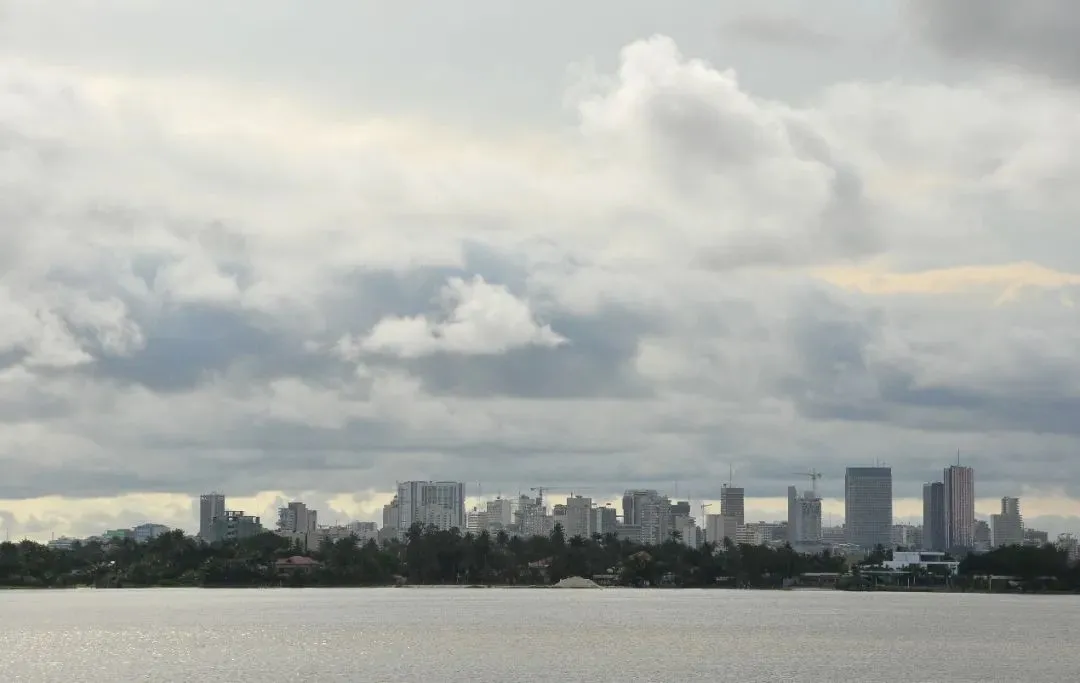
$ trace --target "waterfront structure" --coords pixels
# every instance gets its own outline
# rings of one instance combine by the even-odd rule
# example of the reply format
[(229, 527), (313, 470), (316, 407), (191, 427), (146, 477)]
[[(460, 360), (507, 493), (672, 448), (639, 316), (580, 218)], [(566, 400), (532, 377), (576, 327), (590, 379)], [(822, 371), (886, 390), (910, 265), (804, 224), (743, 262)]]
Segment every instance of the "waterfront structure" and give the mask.
[(958, 465), (953, 465), (944, 469), (944, 485), (946, 548), (973, 548), (975, 544), (974, 485), (974, 473), (972, 468)]
[(902, 571), (912, 567), (916, 567), (927, 570), (935, 570), (944, 571), (951, 575), (955, 575), (959, 566), (959, 562), (945, 559), (945, 553), (938, 551), (894, 551), (892, 558), (882, 563), (885, 568), (895, 571)]
[(294, 501), (278, 510), (278, 516), (277, 531), (285, 533), (307, 533), (315, 530), (317, 526), (317, 511), (308, 509), (304, 502)]
[(795, 486), (788, 486), (788, 541), (793, 546), (819, 545), (822, 541), (822, 518), (821, 499), (812, 491), (805, 491), (800, 496)]
[(465, 486), (463, 482), (441, 481), (408, 481), (398, 483), (396, 499), (397, 503), (397, 527), (400, 532), (406, 532), (416, 523), (426, 526), (433, 526), (441, 530), (465, 529)]
[(1001, 510), (999, 514), (991, 515), (991, 542), (994, 547), (1022, 545), (1024, 541), (1023, 517), (1020, 512), (1019, 499), (1014, 497), (1002, 497), (1001, 502)]
[(923, 550), (934, 551), (943, 551), (947, 550), (946, 533), (945, 487), (943, 482), (931, 482), (923, 485), (923, 523), (922, 546)]
[(199, 538), (205, 541), (209, 542), (212, 535), (212, 527), (214, 520), (225, 515), (226, 509), (226, 502), (225, 495), (217, 492), (213, 492), (200, 496)]
[(891, 546), (891, 532), (893, 512), (892, 483), (891, 467), (848, 467), (845, 476), (845, 541), (849, 544), (871, 549), (879, 545), (886, 547)]

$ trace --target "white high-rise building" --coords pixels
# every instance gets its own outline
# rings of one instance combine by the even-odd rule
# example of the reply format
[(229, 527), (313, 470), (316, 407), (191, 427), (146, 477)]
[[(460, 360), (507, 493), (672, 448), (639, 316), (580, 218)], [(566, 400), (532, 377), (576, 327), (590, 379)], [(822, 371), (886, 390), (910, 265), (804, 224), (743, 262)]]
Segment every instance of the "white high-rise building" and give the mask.
[(795, 486), (789, 486), (788, 491), (788, 541), (792, 546), (821, 544), (822, 538), (822, 513), (821, 500), (813, 491), (806, 491), (800, 496)]
[(278, 522), (277, 527), (278, 531), (286, 533), (305, 533), (314, 531), (317, 526), (317, 511), (308, 509), (304, 502), (294, 501), (278, 510)]
[(548, 534), (553, 524), (550, 517), (546, 516), (546, 509), (539, 498), (532, 498), (522, 495), (518, 501), (517, 510), (514, 511), (518, 534), (525, 537), (542, 536)]
[(448, 530), (452, 528), (464, 529), (466, 525), (465, 504), (465, 486), (463, 482), (433, 481), (409, 481), (399, 483), (396, 498), (398, 510), (398, 529), (403, 532), (407, 532), (413, 524), (419, 523), (425, 526), (434, 526), (441, 530)]
[(566, 499), (565, 512), (564, 531), (566, 538), (572, 538), (576, 536), (587, 538), (591, 537), (593, 524), (593, 502), (591, 498), (579, 496), (572, 496)]
[(671, 501), (667, 496), (657, 496), (642, 502), (640, 509), (641, 543), (648, 545), (659, 545), (670, 539), (672, 530)]
[(946, 548), (974, 548), (975, 519), (974, 508), (975, 501), (973, 469), (965, 466), (955, 465), (944, 469), (944, 488)]
[(213, 528), (214, 520), (220, 517), (224, 517), (226, 510), (226, 500), (224, 494), (214, 492), (200, 496), (199, 537), (202, 541), (210, 542), (213, 538)]
[(510, 529), (514, 522), (514, 513), (511, 500), (500, 497), (486, 502), (486, 511), (487, 515), (486, 524), (486, 528), (493, 533), (502, 530)]
[(994, 547), (1018, 545), (1022, 545), (1024, 541), (1024, 535), (1023, 518), (1020, 511), (1019, 499), (1012, 497), (1002, 497), (1001, 502), (1001, 510), (1000, 514), (991, 515), (991, 542)]

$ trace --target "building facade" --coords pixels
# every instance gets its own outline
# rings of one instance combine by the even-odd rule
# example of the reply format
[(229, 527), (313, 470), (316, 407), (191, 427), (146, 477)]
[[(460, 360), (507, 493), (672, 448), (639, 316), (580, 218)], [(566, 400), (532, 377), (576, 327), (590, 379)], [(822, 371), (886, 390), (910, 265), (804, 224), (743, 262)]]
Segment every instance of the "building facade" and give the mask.
[(165, 534), (170, 532), (170, 528), (164, 525), (149, 523), (134, 526), (132, 530), (133, 537), (136, 543), (145, 543), (155, 539)]
[(891, 467), (848, 467), (845, 476), (845, 537), (846, 543), (864, 548), (871, 549), (879, 545), (886, 547), (890, 547), (893, 516), (892, 478)]
[(211, 539), (214, 520), (225, 515), (226, 509), (226, 499), (224, 494), (214, 492), (200, 496), (199, 535), (199, 539), (209, 542)]
[(564, 532), (567, 538), (581, 537), (586, 539), (590, 537), (593, 531), (593, 502), (591, 498), (579, 496), (572, 496), (566, 499)]
[(211, 526), (209, 542), (213, 543), (230, 542), (252, 537), (264, 532), (259, 517), (246, 515), (243, 511), (230, 511), (226, 510), (224, 515), (216, 517)]
[(946, 522), (944, 482), (931, 482), (923, 485), (923, 538), (922, 549), (929, 551), (943, 551), (947, 550), (946, 533)]
[(971, 548), (975, 546), (974, 481), (974, 473), (972, 468), (958, 465), (953, 465), (944, 469), (944, 481), (946, 548)]
[(397, 489), (397, 528), (402, 532), (407, 532), (413, 525), (418, 523), (424, 526), (434, 526), (442, 530), (448, 530), (453, 528), (466, 529), (465, 500), (465, 485), (461, 482), (439, 481), (409, 481), (399, 483)]
[(795, 486), (789, 486), (788, 491), (788, 542), (793, 546), (819, 545), (822, 541), (822, 509), (821, 500), (813, 491), (806, 491), (800, 496)]
[(1024, 535), (1023, 518), (1020, 512), (1019, 498), (1003, 497), (1001, 501), (1001, 512), (991, 516), (991, 542), (994, 547), (1020, 545), (1024, 544)]
[(317, 526), (317, 512), (308, 508), (304, 502), (293, 501), (278, 510), (278, 518), (277, 531), (291, 533), (307, 533), (315, 530)]

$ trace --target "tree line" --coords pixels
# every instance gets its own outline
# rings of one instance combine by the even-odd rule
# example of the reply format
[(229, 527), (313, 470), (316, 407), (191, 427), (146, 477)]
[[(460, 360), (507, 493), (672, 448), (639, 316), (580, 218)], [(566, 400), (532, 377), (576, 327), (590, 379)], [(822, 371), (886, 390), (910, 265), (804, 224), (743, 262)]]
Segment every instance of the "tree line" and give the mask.
[[(674, 539), (658, 545), (644, 546), (612, 534), (567, 538), (559, 525), (551, 535), (527, 538), (483, 532), (476, 535), (416, 525), (400, 541), (358, 543), (354, 537), (324, 542), (316, 551), (302, 552), (288, 539), (270, 532), (230, 543), (206, 544), (175, 531), (138, 545), (132, 541), (77, 543), (69, 549), (56, 549), (28, 541), (0, 544), (0, 587), (105, 587), (201, 586), (208, 587), (307, 586), (466, 585), (504, 586), (547, 585), (571, 576), (596, 577), (609, 584), (622, 586), (735, 587), (766, 588), (787, 586), (794, 578), (807, 573), (847, 573), (846, 559), (826, 550), (817, 554), (798, 553), (789, 546), (775, 547), (730, 543), (690, 547)], [(1052, 545), (1041, 548), (1007, 547), (983, 554), (962, 559), (955, 585), (976, 587), (984, 574), (1018, 577), (1027, 584), (1080, 591), (1080, 568)], [(278, 561), (299, 555), (316, 561), (309, 567), (282, 567)]]
[[(353, 537), (323, 542), (316, 551), (302, 552), (288, 539), (271, 532), (229, 543), (205, 544), (176, 530), (141, 544), (127, 539), (104, 544), (96, 541), (77, 543), (69, 549), (55, 549), (29, 541), (0, 544), (0, 586), (40, 587), (279, 586), (484, 585), (503, 586), (546, 585), (570, 576), (599, 577), (611, 585), (699, 587), (721, 585), (770, 588), (804, 572), (843, 572), (844, 558), (825, 552), (811, 556), (786, 548), (731, 544), (693, 548), (674, 539), (651, 547), (610, 535), (566, 538), (560, 525), (549, 536), (517, 537), (502, 532), (473, 534), (416, 525), (400, 541), (358, 543)], [(298, 571), (279, 566), (279, 560), (297, 556), (309, 557), (319, 564)]]

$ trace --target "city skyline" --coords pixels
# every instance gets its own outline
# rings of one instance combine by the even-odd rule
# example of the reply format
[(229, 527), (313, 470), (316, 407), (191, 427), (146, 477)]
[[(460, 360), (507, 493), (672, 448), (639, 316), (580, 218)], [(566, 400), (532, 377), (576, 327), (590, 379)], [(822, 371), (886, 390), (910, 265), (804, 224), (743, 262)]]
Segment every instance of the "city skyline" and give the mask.
[(748, 506), (783, 519), (789, 471), (820, 469), (824, 515), (834, 514), (846, 465), (889, 463), (899, 510), (919, 516), (921, 491), (959, 448), (978, 470), (979, 514), (991, 514), (1002, 496), (1022, 496), (1026, 515), (1069, 517), (1057, 526), (1080, 527), (1079, 350), (1074, 310), (1080, 297), (1079, 203), (1067, 189), (1080, 174), (1069, 150), (1080, 146), (1080, 84), (1072, 52), (1055, 42), (1076, 15), (1071, 4), (886, 0), (880, 3), (780, 0), (766, 11), (746, 3), (693, 1), (684, 9), (635, 0), (569, 4), (468, 2), (451, 12), (456, 26), (386, 3), (276, 3), (272, 12), (199, 0), (66, 2), (4, 1), (0, 122), (7, 142), (0, 167), (0, 520), (20, 534), (114, 526), (135, 517), (192, 522), (192, 497), (216, 489), (247, 497), (260, 514), (278, 494), (335, 501), (340, 514), (371, 516), (398, 479), (450, 477), (504, 491), (558, 484), (616, 498), (627, 485), (715, 501), (733, 463)]
[[(678, 499), (679, 484), (673, 482), (671, 490), (637, 489), (625, 489), (622, 496), (583, 497), (573, 491), (562, 493), (560, 489), (569, 487), (531, 487), (514, 495), (504, 497), (501, 491), (483, 496), (483, 483), (475, 482), (476, 496), (468, 496), (469, 484), (465, 482), (420, 480), (412, 482), (412, 486), (450, 487), (446, 493), (421, 493), (419, 489), (412, 491), (399, 482), (396, 492), (387, 498), (381, 509), (360, 518), (336, 511), (330, 505), (333, 523), (348, 522), (387, 524), (387, 508), (402, 501), (407, 502), (413, 498), (442, 503), (453, 503), (452, 507), (456, 510), (450, 517), (424, 518), (420, 510), (402, 515), (406, 519), (416, 518), (441, 526), (456, 526), (466, 528), (466, 513), (483, 508), (500, 499), (515, 506), (519, 498), (539, 495), (544, 497), (543, 505), (549, 515), (555, 507), (565, 508), (573, 496), (585, 502), (594, 509), (605, 507), (622, 522), (625, 515), (634, 515), (634, 523), (641, 524), (640, 514), (635, 513), (636, 507), (640, 513), (641, 500), (635, 501), (633, 496), (644, 497), (645, 503), (649, 497), (661, 496), (671, 503)], [(734, 533), (736, 529), (747, 523), (771, 523), (782, 522), (790, 525), (797, 516), (801, 527), (797, 534), (805, 534), (805, 525), (809, 523), (818, 536), (821, 528), (847, 526), (846, 515), (836, 516), (836, 510), (850, 511), (851, 503), (847, 495), (839, 499), (822, 496), (818, 490), (818, 483), (825, 475), (813, 469), (808, 473), (794, 474), (795, 478), (810, 477), (810, 487), (795, 485), (788, 486), (784, 510), (771, 506), (764, 508), (746, 507), (745, 501), (777, 500), (745, 495), (745, 488), (739, 485), (730, 467), (728, 477), (721, 485), (721, 496), (715, 500), (687, 498), (687, 513), (703, 531), (710, 528), (709, 517), (718, 518), (714, 534), (720, 537)], [(888, 523), (880, 522), (881, 529), (877, 534), (885, 539), (893, 527), (906, 525), (919, 526), (925, 534), (928, 510), (928, 487), (937, 487), (943, 527), (947, 525), (943, 508), (947, 505), (944, 484), (924, 484), (919, 514), (912, 514), (912, 506), (902, 506), (902, 512), (895, 513), (896, 500), (906, 500), (892, 495), (889, 500), (890, 513)], [(1024, 528), (1023, 522), (1009, 522), (1007, 516), (1003, 523), (997, 518), (1015, 511), (1019, 497), (1006, 496), (994, 502), (996, 509), (991, 510), (986, 499), (973, 499), (975, 518), (992, 534), (992, 529), (1000, 522), (1002, 529), (1010, 529), (1017, 524)], [(195, 522), (197, 535), (205, 537), (213, 516), (224, 512), (224, 493), (213, 492), (198, 496)], [(245, 506), (256, 512), (243, 512), (255, 518), (275, 519), (277, 515), (290, 509), (302, 498), (311, 498), (302, 496), (278, 496), (268, 505)], [(875, 489), (870, 495), (881, 495), (880, 490), (892, 494), (892, 470), (888, 467), (879, 465), (874, 467), (859, 466), (845, 468), (845, 488), (851, 489), (853, 476), (886, 476), (888, 489)], [(0, 533), (41, 540), (57, 537), (56, 529), (20, 535), (17, 530), (0, 523)], [(1047, 519), (1036, 515), (1026, 518), (1036, 527), (1052, 533), (1075, 533), (1074, 527), (1041, 524)], [(973, 471), (971, 467), (951, 465), (944, 469), (946, 480), (953, 471), (967, 472), (965, 481), (973, 482)], [(856, 505), (866, 507), (866, 494), (855, 494)], [(802, 521), (807, 510), (812, 510), (813, 519)], [(927, 549), (939, 549), (930, 536)], [(723, 521), (725, 514), (738, 516), (729, 523)], [(797, 502), (803, 512), (795, 513), (792, 506)], [(176, 528), (191, 530), (184, 524), (172, 524)], [(65, 537), (78, 537), (78, 534), (60, 533)], [(310, 519), (311, 526), (315, 526), (315, 517), (313, 512)], [(140, 524), (156, 523), (140, 518)], [(233, 499), (244, 501), (244, 496)], [(410, 524), (406, 523), (400, 528), (407, 528)], [(1019, 513), (1015, 513), (1016, 519), (1020, 519)], [(948, 537), (942, 530), (943, 539)]]

